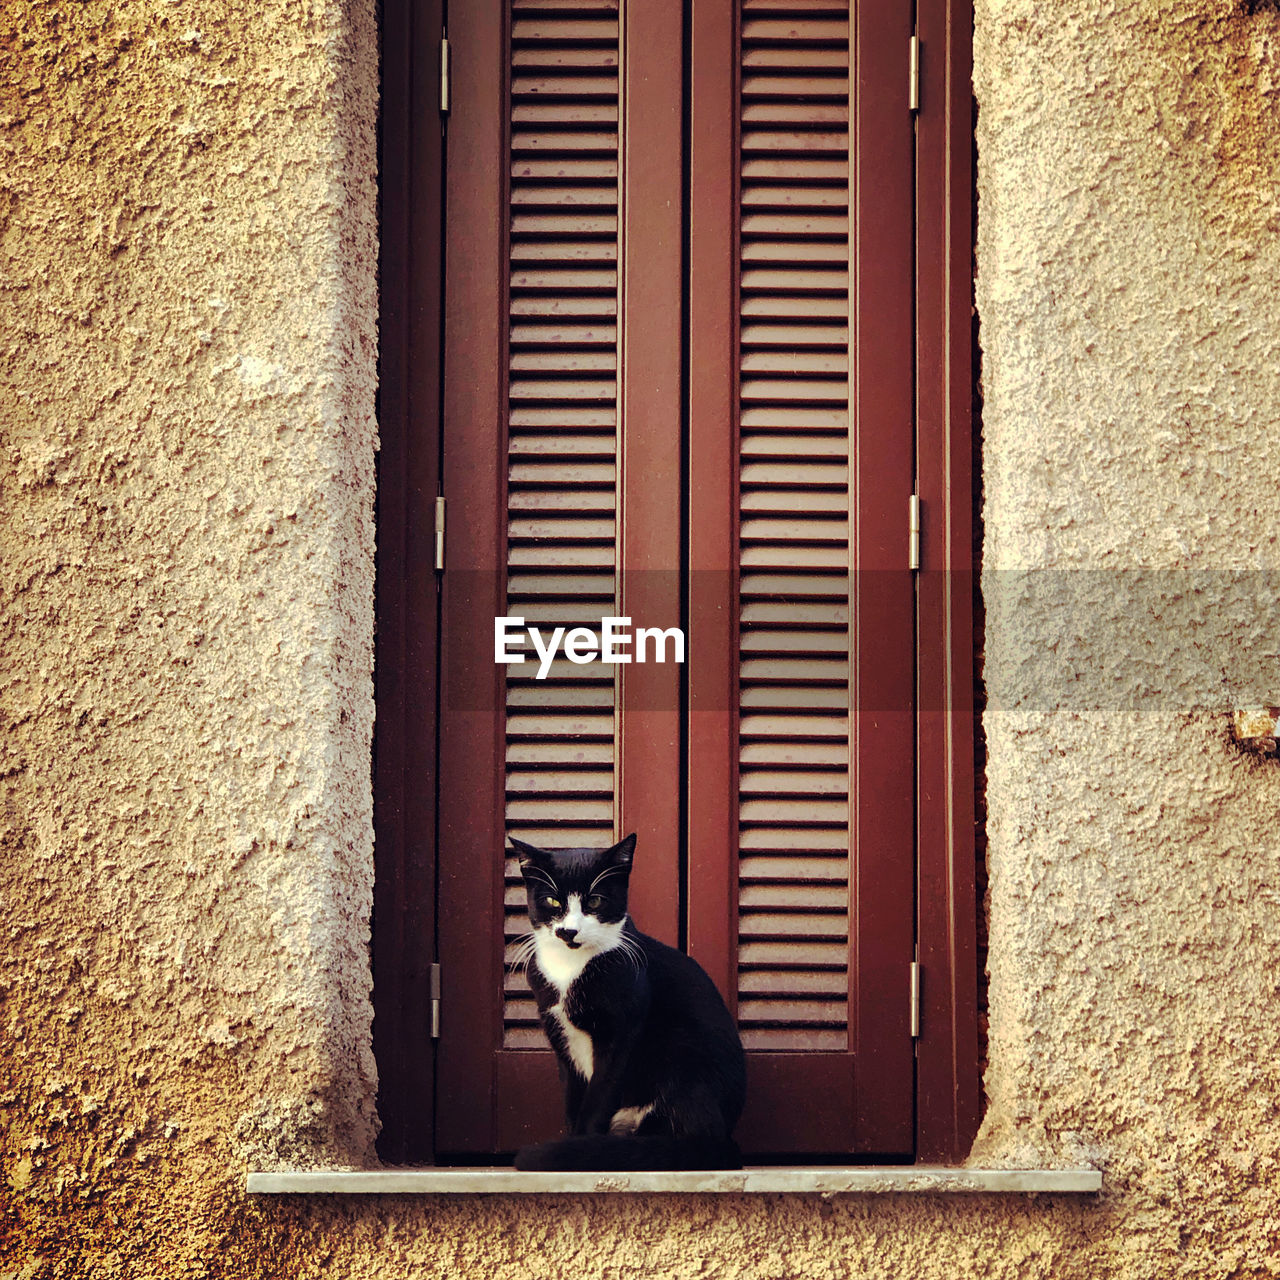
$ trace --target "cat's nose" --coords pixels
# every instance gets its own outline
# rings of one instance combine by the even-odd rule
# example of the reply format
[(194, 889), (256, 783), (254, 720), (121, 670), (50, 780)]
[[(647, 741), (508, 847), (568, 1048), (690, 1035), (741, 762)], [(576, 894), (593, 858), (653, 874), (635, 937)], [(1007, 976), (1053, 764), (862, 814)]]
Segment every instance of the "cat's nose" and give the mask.
[(566, 928), (561, 927), (555, 930), (555, 935), (567, 943), (572, 945), (577, 937), (578, 929)]

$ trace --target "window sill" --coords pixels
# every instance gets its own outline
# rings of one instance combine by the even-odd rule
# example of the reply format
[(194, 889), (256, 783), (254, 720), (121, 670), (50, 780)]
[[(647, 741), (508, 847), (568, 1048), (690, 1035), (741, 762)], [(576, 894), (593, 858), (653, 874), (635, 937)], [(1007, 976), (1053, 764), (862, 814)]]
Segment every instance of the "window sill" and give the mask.
[(437, 1194), (648, 1193), (812, 1193), (827, 1197), (839, 1194), (936, 1193), (1089, 1193), (1101, 1190), (1102, 1172), (1091, 1168), (1059, 1169), (977, 1169), (919, 1166), (829, 1167), (755, 1167), (735, 1171), (595, 1173), (525, 1173), (506, 1168), (411, 1168), (362, 1171), (286, 1171), (249, 1173), (246, 1191), (261, 1194)]

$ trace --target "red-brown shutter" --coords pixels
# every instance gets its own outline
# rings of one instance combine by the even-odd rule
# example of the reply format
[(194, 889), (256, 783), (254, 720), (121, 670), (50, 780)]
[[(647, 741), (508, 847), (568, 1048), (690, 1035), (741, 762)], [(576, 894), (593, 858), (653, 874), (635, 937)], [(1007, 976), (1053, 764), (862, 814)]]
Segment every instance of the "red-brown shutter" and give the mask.
[(671, 0), (631, 0), (623, 33), (616, 0), (514, 0), (506, 23), (496, 3), (471, 5), (451, 19), (455, 104), (451, 119), (444, 469), (450, 528), (443, 591), (445, 673), (441, 708), (440, 933), (445, 998), (439, 1059), (439, 1146), (446, 1153), (499, 1151), (556, 1133), (561, 1120), (556, 1070), (524, 978), (510, 962), (528, 922), (517, 864), (503, 853), (507, 834), (548, 846), (607, 845), (626, 829), (641, 832), (632, 898), (646, 929), (675, 941), (677, 928), (679, 672), (676, 668), (620, 668), (559, 658), (544, 681), (531, 644), (522, 665), (493, 663), (494, 616), (520, 617), (549, 637), (555, 626), (599, 628), (602, 616), (635, 614), (637, 625), (673, 626), (679, 622), (679, 406), (680, 210), (679, 93), (679, 46), (654, 37), (680, 28)]
[[(690, 673), (690, 945), (735, 1000), (752, 1080), (741, 1140), (757, 1152), (907, 1153), (911, 1146), (911, 1043), (906, 1019), (913, 874), (911, 691), (914, 600), (906, 562), (905, 515), (912, 477), (910, 128), (891, 73), (909, 32), (906, 14), (888, 5), (859, 5), (854, 22), (840, 0), (745, 0), (735, 16), (707, 0), (694, 0), (691, 199), (691, 546), (694, 661)], [(716, 232), (727, 224), (736, 231), (727, 259)], [(716, 569), (734, 566), (721, 604)], [(697, 767), (703, 759), (719, 786), (703, 786)]]

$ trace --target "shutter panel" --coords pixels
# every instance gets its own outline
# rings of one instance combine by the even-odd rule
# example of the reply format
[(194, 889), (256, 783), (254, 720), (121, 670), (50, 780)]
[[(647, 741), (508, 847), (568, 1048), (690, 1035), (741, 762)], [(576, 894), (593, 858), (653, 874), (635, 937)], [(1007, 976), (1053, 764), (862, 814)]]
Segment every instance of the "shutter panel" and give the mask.
[(829, 0), (740, 0), (729, 14), (713, 0), (692, 0), (690, 251), (691, 615), (689, 834), (689, 944), (735, 1006), (752, 1080), (739, 1140), (752, 1153), (910, 1154), (912, 1050), (906, 1019), (913, 902), (912, 587), (905, 565), (905, 515), (912, 477), (911, 126), (901, 82), (911, 15), (900, 5)]
[(622, 826), (640, 831), (641, 854), (631, 898), (645, 929), (674, 940), (678, 916), (678, 669), (575, 664), (561, 655), (542, 682), (531, 643), (524, 664), (496, 665), (491, 648), (495, 616), (515, 616), (548, 635), (556, 626), (599, 629), (602, 616), (636, 614), (638, 626), (679, 622), (680, 202), (679, 7), (670, 0), (628, 0), (625, 33), (616, 0), (512, 0), (508, 18), (498, 0), (474, 0), (450, 16), (455, 108), (450, 116), (446, 296), (444, 471), (450, 521), (448, 563), (442, 584), (443, 658), (440, 759), (439, 932), (444, 984), (437, 1094), (439, 1151), (456, 1155), (500, 1152), (556, 1134), (563, 1118), (555, 1066), (523, 974), (513, 971), (513, 945), (529, 926), (517, 863), (503, 853), (507, 833), (548, 847), (609, 844)]
[(849, 710), (848, 14), (829, 4), (746, 2), (741, 29), (738, 557), (740, 568), (738, 848), (738, 1017), (744, 1044), (750, 1050), (845, 1050), (848, 1040)]
[[(515, 0), (511, 32), (509, 331), (507, 509), (507, 612), (550, 635), (556, 626), (598, 626), (601, 615), (615, 614), (619, 203), (618, 6), (593, 0), (554, 4)], [(542, 846), (605, 845), (615, 839), (615, 669), (601, 664), (577, 665), (560, 656), (545, 680), (537, 680), (538, 656), (526, 641), (527, 662), (506, 668), (505, 820), (508, 832)], [(503, 1047), (546, 1050), (546, 1043), (526, 980), (511, 967), (514, 944), (529, 928), (517, 860), (505, 859), (504, 907), (506, 958)]]

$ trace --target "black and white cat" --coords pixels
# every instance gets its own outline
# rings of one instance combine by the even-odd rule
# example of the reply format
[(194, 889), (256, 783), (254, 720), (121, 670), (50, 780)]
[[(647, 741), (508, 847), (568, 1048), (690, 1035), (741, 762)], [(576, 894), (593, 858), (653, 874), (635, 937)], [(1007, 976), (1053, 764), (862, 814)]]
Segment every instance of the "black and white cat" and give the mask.
[(557, 1055), (564, 1091), (567, 1138), (521, 1149), (514, 1164), (524, 1170), (708, 1169), (741, 1167), (741, 1155), (731, 1136), (745, 1099), (745, 1059), (736, 1027), (714, 983), (694, 960), (637, 930), (627, 914), (628, 886), (636, 840), (633, 834), (609, 849), (543, 850), (513, 839), (526, 886), (532, 934), (528, 944), (528, 977), (549, 1039)]

